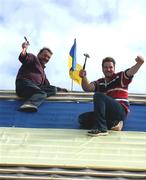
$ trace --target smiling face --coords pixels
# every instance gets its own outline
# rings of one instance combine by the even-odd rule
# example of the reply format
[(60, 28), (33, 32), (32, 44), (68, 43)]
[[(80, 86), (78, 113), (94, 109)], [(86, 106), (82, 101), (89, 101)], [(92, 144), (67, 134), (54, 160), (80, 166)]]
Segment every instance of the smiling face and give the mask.
[(38, 55), (39, 60), (42, 65), (45, 66), (46, 62), (47, 64), (50, 59), (52, 55), (52, 53), (46, 49), (45, 49), (41, 51)]
[(103, 67), (102, 65), (102, 70), (105, 76), (105, 78), (111, 78), (115, 72), (115, 64), (114, 66), (113, 62), (104, 62)]

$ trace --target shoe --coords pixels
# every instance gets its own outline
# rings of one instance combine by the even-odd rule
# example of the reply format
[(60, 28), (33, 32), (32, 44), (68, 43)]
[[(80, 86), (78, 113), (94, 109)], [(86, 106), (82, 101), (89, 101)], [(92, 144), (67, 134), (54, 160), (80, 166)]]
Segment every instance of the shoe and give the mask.
[(111, 130), (116, 131), (121, 131), (123, 127), (123, 121), (120, 121), (117, 125), (111, 128)]
[(89, 131), (88, 131), (87, 135), (95, 137), (96, 136), (104, 136), (108, 135), (108, 132), (106, 131), (101, 131), (95, 130), (91, 130)]
[(38, 109), (36, 108), (38, 107), (32, 104), (22, 104), (24, 105), (20, 106), (20, 110), (19, 108), (20, 111), (29, 112), (37, 112)]

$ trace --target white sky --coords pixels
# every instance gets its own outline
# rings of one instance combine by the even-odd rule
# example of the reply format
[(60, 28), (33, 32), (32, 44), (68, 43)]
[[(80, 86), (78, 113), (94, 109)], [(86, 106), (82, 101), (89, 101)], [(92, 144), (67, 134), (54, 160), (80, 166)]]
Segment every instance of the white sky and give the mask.
[[(18, 56), (21, 50), (21, 45), (24, 40), (23, 36), (26, 36), (30, 42), (29, 52), (37, 54), (40, 49), (45, 46), (50, 47), (54, 53), (50, 61), (47, 65), (46, 72), (48, 78), (51, 84), (69, 89), (71, 89), (71, 80), (68, 74), (68, 55), (75, 38), (77, 42), (77, 62), (83, 66), (84, 60), (83, 53), (87, 53), (91, 56), (86, 65), (87, 75), (90, 82), (103, 76), (101, 69), (101, 65), (102, 59), (108, 56), (112, 56), (116, 61), (116, 70), (117, 72), (128, 68), (135, 64), (135, 59), (137, 55), (142, 55), (146, 60), (146, 0), (0, 0), (0, 89), (7, 89), (5, 90), (15, 89), (15, 78), (18, 70), (21, 64), (18, 60)], [(135, 76), (129, 88), (129, 93), (146, 93), (146, 61)], [(75, 84), (74, 85), (74, 91), (82, 91), (81, 87)]]

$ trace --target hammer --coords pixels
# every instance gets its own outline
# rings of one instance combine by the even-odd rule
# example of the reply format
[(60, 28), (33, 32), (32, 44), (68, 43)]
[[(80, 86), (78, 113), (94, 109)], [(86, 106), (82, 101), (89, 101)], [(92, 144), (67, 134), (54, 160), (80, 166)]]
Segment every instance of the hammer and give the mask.
[(30, 44), (26, 37), (24, 35), (25, 42), (29, 45), (30, 45)]
[(85, 69), (87, 58), (90, 58), (89, 54), (84, 53), (86, 54), (84, 54), (85, 58), (85, 61), (83, 66), (83, 70), (85, 70)]

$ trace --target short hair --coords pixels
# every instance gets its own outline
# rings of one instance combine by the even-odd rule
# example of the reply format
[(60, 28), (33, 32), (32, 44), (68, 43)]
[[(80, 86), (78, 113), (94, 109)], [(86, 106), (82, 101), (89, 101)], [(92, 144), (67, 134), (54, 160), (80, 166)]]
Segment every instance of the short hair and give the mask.
[(103, 59), (102, 62), (102, 67), (103, 67), (105, 62), (112, 62), (114, 65), (114, 67), (116, 63), (115, 60), (111, 57), (107, 57)]
[(38, 54), (40, 54), (45, 50), (47, 50), (52, 56), (53, 53), (50, 48), (46, 47), (44, 47), (41, 49), (40, 50)]

